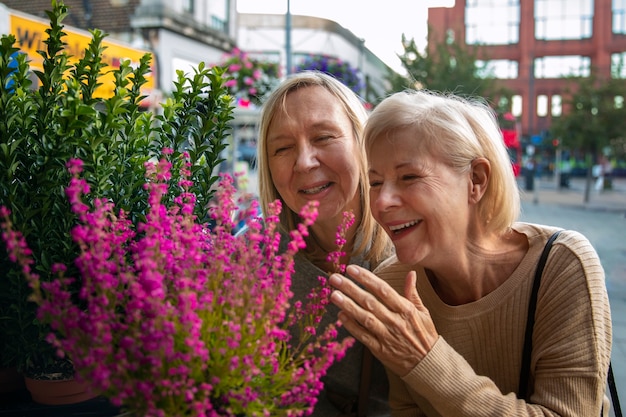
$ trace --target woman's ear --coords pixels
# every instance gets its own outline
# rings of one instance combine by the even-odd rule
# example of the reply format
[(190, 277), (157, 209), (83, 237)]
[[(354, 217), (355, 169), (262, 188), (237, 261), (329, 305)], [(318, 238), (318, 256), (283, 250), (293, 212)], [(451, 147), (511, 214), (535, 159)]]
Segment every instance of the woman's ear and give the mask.
[(489, 181), (491, 169), (489, 161), (485, 158), (476, 158), (471, 164), (471, 178), (472, 184), (469, 196), (472, 203), (476, 203), (481, 200), (482, 197), (486, 191)]

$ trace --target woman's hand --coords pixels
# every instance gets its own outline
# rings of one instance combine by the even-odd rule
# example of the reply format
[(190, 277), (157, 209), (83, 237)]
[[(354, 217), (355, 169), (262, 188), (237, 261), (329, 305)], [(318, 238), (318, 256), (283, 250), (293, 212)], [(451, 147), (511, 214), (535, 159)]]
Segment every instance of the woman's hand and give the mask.
[(362, 285), (366, 290), (362, 289), (353, 282), (340, 274), (331, 274), (329, 283), (337, 289), (331, 294), (331, 301), (341, 309), (338, 316), (346, 329), (357, 339), (370, 349), (373, 354), (387, 367), (400, 377), (408, 374), (426, 355), (438, 339), (438, 335), (429, 313), (422, 303), (416, 289), (416, 271), (411, 271), (407, 274), (404, 298), (385, 282), (366, 269), (351, 264), (347, 269), (347, 274)]

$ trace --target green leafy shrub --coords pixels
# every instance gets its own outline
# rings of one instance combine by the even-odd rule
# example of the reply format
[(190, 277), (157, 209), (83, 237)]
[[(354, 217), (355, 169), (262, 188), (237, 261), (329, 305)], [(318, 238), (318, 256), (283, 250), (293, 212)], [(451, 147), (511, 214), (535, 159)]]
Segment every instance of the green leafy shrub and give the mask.
[[(113, 70), (115, 82), (114, 94), (107, 98), (96, 98), (100, 74), (108, 70), (102, 60), (104, 32), (92, 30), (92, 40), (76, 64), (69, 64), (62, 23), (68, 12), (62, 1), (52, 0), (52, 11), (47, 12), (50, 22), (43, 52), (43, 71), (35, 71), (38, 85), (33, 85), (26, 56), (20, 53), (13, 34), (0, 37), (0, 204), (10, 209), (12, 222), (23, 234), (32, 250), (37, 272), (43, 280), (52, 278), (51, 266), (58, 262), (69, 266), (79, 253), (69, 234), (76, 220), (64, 191), (71, 178), (65, 166), (69, 159), (78, 158), (84, 162), (84, 177), (90, 186), (92, 199), (103, 198), (115, 201), (117, 207), (127, 212), (134, 223), (143, 220), (147, 209), (144, 163), (159, 156), (164, 148), (174, 149), (172, 161), (183, 161), (182, 154), (187, 153), (194, 193), (198, 199), (196, 215), (204, 219), (217, 177), (214, 169), (222, 161), (220, 157), (232, 117), (232, 100), (225, 85), (224, 69), (200, 64), (191, 76), (178, 72), (171, 97), (162, 104), (160, 114), (144, 111), (141, 106), (141, 86), (145, 84), (151, 56), (147, 53), (134, 69), (127, 60)], [(55, 360), (54, 349), (44, 340), (51, 330), (36, 319), (36, 304), (29, 301), (30, 290), (16, 265), (8, 261), (4, 243), (0, 243), (0, 341), (0, 366), (14, 366), (29, 375), (45, 371)], [(182, 166), (172, 168), (172, 184), (177, 184)], [(171, 186), (171, 192), (165, 199), (171, 199), (179, 190)]]

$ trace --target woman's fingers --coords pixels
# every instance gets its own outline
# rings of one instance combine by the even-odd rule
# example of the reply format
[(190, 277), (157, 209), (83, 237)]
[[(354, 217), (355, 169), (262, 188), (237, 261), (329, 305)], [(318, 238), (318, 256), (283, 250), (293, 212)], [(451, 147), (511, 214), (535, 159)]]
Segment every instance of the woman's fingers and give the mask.
[(337, 289), (331, 296), (331, 301), (341, 309), (339, 318), (350, 333), (364, 344), (387, 366), (399, 375), (407, 374), (428, 352), (439, 337), (428, 312), (423, 306), (415, 288), (415, 272), (408, 273), (405, 288), (406, 299), (399, 294), (385, 282), (367, 270), (351, 265), (347, 270), (351, 277), (365, 288), (360, 287), (349, 279), (339, 274), (330, 275), (330, 284)]
[[(404, 311), (408, 306), (407, 299), (398, 294), (390, 285), (365, 268), (360, 267), (356, 265), (349, 265), (345, 272), (353, 279), (361, 284), (368, 291), (364, 291), (354, 284), (350, 289), (356, 288), (360, 290), (359, 295), (369, 301), (370, 299), (374, 300), (378, 299), (390, 310), (396, 312)], [(415, 293), (418, 298), (420, 297)]]

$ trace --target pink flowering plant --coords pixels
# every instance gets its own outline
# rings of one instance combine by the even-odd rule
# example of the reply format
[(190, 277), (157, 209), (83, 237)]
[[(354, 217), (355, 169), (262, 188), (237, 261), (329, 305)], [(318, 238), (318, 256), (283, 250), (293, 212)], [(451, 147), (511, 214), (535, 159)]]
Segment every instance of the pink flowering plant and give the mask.
[(230, 77), (224, 85), (229, 88), (232, 95), (237, 98), (238, 103), (243, 106), (254, 105), (260, 105), (264, 96), (275, 87), (278, 83), (280, 75), (280, 69), (278, 63), (264, 61), (252, 58), (249, 54), (238, 48), (234, 48), (231, 52), (223, 56), (219, 65), (225, 69), (226, 73), (225, 75)]
[[(322, 329), (318, 324), (328, 302), (329, 287), (322, 278), (321, 285), (306, 300), (290, 303), (294, 255), (305, 246), (304, 239), (317, 215), (317, 204), (307, 205), (300, 214), (302, 222), (290, 235), (286, 251), (279, 252), (278, 216), (281, 209), (279, 200), (272, 205), (270, 215), (264, 220), (250, 216), (246, 235), (233, 235), (232, 212), (237, 209), (232, 178), (223, 175), (209, 211), (211, 223), (200, 223), (194, 214), (196, 196), (190, 191), (189, 166), (184, 163), (178, 184), (171, 184), (173, 165), (165, 154), (158, 163), (146, 163), (146, 186), (149, 202), (145, 221), (135, 226), (122, 209), (118, 211), (109, 199), (93, 199), (93, 204), (85, 204), (90, 187), (81, 176), (82, 161), (73, 159), (67, 165), (73, 177), (65, 192), (79, 221), (72, 231), (72, 237), (81, 250), (75, 261), (81, 278), (66, 276), (66, 265), (55, 264), (56, 280), (40, 281), (27, 245), (21, 234), (13, 229), (7, 208), (1, 208), (3, 235), (11, 259), (19, 264), (33, 291), (31, 299), (39, 305), (38, 317), (49, 323), (54, 331), (47, 337), (61, 355), (71, 357), (79, 377), (89, 380), (95, 390), (110, 398), (112, 403), (139, 416), (171, 416), (194, 415), (219, 416), (298, 416), (310, 414), (323, 385), (320, 380), (331, 364), (342, 358), (353, 339), (336, 340), (336, 323)], [(355, 218), (347, 213), (343, 226), (337, 233), (338, 250), (329, 259), (338, 265), (346, 228), (352, 225)], [(172, 187), (177, 187), (176, 198), (168, 205), (165, 198)], [(80, 281), (80, 290), (76, 295), (68, 288)], [(292, 341), (293, 327), (300, 327), (299, 337)]]

